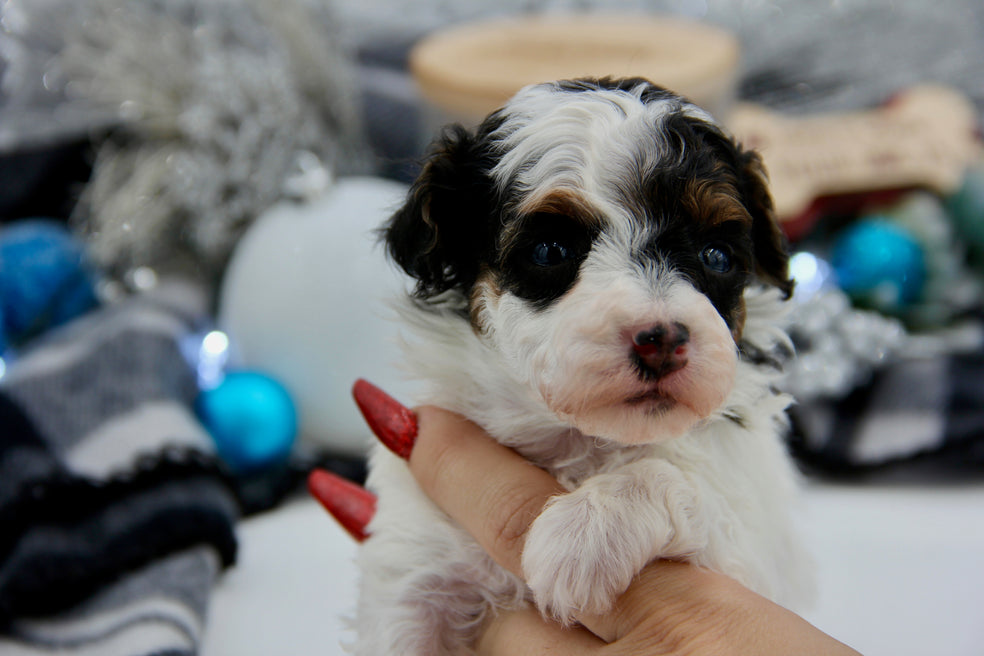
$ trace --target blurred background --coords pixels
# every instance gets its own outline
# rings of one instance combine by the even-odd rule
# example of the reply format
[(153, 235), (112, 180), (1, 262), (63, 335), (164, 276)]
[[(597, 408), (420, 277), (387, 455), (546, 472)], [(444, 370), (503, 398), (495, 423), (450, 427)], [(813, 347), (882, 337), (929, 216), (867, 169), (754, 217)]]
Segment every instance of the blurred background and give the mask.
[(302, 493), (305, 476), (316, 465), (361, 482), (370, 440), (348, 392), (355, 378), (366, 377), (409, 404), (417, 392), (400, 361), (386, 299), (407, 287), (375, 243), (374, 231), (400, 203), (432, 136), (448, 120), (474, 124), (525, 84), (580, 75), (642, 75), (706, 106), (729, 131), (764, 155), (798, 284), (787, 326), (797, 351), (786, 363), (783, 387), (797, 396), (788, 446), (805, 474), (804, 526), (816, 553), (820, 592), (806, 618), (867, 654), (979, 654), (984, 637), (984, 153), (984, 6), (977, 0), (512, 0), (460, 2), (423, 0), (2, 0), (0, 18), (0, 653), (185, 654), (340, 653), (355, 587), (354, 543)]

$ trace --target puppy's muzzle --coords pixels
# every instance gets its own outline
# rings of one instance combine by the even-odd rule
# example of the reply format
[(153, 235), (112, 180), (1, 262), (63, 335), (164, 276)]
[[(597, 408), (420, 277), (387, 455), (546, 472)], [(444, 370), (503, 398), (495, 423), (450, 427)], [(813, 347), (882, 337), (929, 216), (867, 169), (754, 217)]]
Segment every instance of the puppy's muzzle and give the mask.
[(643, 378), (649, 380), (657, 380), (683, 368), (688, 361), (690, 334), (688, 328), (680, 322), (659, 323), (637, 333), (632, 338), (632, 349), (635, 361)]

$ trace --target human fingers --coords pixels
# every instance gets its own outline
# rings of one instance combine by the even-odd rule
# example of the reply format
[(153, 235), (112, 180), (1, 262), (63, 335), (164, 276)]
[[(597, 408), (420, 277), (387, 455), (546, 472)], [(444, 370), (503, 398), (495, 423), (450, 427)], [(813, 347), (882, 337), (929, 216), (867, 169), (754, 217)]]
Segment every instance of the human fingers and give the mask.
[[(712, 653), (798, 654), (824, 656), (856, 653), (792, 613), (758, 595), (725, 576), (684, 563), (657, 561), (646, 567), (617, 601), (612, 613), (578, 618), (590, 633), (579, 628), (564, 628), (541, 618), (534, 610), (502, 614), (494, 619), (481, 639), (483, 656), (562, 653), (578, 656), (600, 650), (609, 655)], [(495, 560), (520, 577), (524, 533), (550, 497), (565, 491), (551, 476), (491, 439), (479, 427), (460, 416), (434, 407), (422, 407), (414, 413), (366, 382), (355, 391), (359, 405), (377, 436), (397, 454), (409, 459), (411, 469), (425, 493), (471, 534)]]
[(356, 542), (363, 542), (368, 536), (366, 528), (376, 511), (376, 496), (353, 482), (322, 469), (315, 469), (310, 472), (307, 482), (310, 494), (321, 503), (350, 535)]
[(433, 406), (424, 406), (411, 411), (381, 390), (361, 379), (353, 388), (353, 396), (372, 431), (392, 452), (409, 461), (411, 471), (426, 494), (462, 527), (469, 532), (494, 560), (518, 576), (522, 576), (521, 557), (524, 536), (528, 527), (550, 497), (565, 491), (552, 477), (511, 450), (493, 441), (480, 427), (461, 416)]
[[(538, 638), (553, 635), (561, 646), (560, 636), (566, 636), (581, 648), (609, 644), (604, 650), (611, 655), (749, 653), (772, 655), (791, 653), (825, 655), (854, 653), (801, 618), (722, 574), (682, 562), (656, 561), (645, 567), (618, 599), (610, 612), (598, 615), (577, 614), (576, 618), (587, 631), (571, 634), (557, 624), (538, 619), (535, 612), (510, 617), (505, 628), (523, 629)], [(522, 578), (521, 555), (526, 532), (549, 498), (566, 492), (554, 478), (509, 449), (492, 440), (480, 427), (456, 414), (432, 407), (417, 408), (418, 434), (410, 456), (410, 468), (425, 493), (466, 530), (502, 565)], [(492, 625), (489, 645), (511, 647), (491, 654), (539, 654), (551, 651), (518, 651), (525, 642), (497, 624)], [(546, 638), (541, 646), (547, 647), (552, 643)], [(561, 650), (552, 653), (580, 653)]]
[(495, 561), (516, 575), (522, 577), (521, 555), (526, 532), (549, 498), (565, 491), (555, 479), (513, 451), (495, 442), (477, 425), (456, 414), (434, 407), (427, 406), (416, 409), (419, 428), (418, 438), (409, 459), (410, 469), (424, 492), (472, 536)]
[(607, 653), (611, 656), (639, 656), (643, 654), (755, 654), (761, 656), (860, 656), (856, 651), (821, 631), (796, 614), (756, 593), (723, 574), (681, 562), (659, 561), (644, 568), (627, 591), (619, 599), (602, 630), (613, 632), (601, 636), (612, 643)]
[(588, 631), (579, 626), (567, 627), (543, 618), (538, 612), (531, 608), (519, 610), (499, 612), (485, 628), (476, 646), (476, 656), (596, 656), (605, 643)]
[[(521, 563), (525, 534), (550, 498), (567, 492), (554, 478), (513, 451), (492, 440), (480, 427), (461, 416), (435, 407), (426, 406), (416, 409), (418, 432), (409, 460), (411, 471), (425, 493), (472, 536), (494, 560), (521, 578), (525, 578)], [(653, 563), (642, 584), (633, 583), (617, 602), (613, 612), (599, 615), (578, 615), (577, 620), (592, 633), (607, 642), (612, 642), (636, 630), (642, 621), (650, 619), (649, 611), (664, 617), (680, 605), (673, 603), (673, 590), (686, 588), (693, 582), (676, 568), (691, 568), (681, 563), (665, 563), (669, 571), (663, 571), (664, 563)], [(648, 597), (655, 592), (656, 601)]]
[[(472, 536), (495, 561), (520, 578), (525, 578), (521, 563), (524, 539), (530, 525), (550, 498), (566, 491), (555, 479), (513, 451), (492, 440), (480, 427), (461, 416), (433, 406), (423, 406), (412, 412), (381, 390), (364, 381), (358, 381), (352, 392), (368, 424), (382, 443), (399, 456), (409, 460), (410, 469), (424, 493)], [(618, 636), (619, 614), (584, 617), (582, 623), (598, 636), (611, 640)], [(624, 607), (631, 612), (637, 605), (632, 601)]]

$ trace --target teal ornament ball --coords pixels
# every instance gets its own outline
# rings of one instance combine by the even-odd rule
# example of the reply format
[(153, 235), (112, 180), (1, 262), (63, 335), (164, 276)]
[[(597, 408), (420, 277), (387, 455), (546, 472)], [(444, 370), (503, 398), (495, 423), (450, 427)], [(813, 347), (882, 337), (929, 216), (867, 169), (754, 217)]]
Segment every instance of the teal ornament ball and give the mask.
[(86, 261), (84, 245), (60, 222), (42, 219), (31, 219), (14, 222), (0, 230), (0, 315), (6, 340), (12, 345), (16, 345), (83, 314), (97, 305), (94, 274)]
[(198, 416), (213, 438), (219, 457), (234, 471), (240, 473), (252, 473), (273, 467), (286, 461), (295, 441), (298, 423), (294, 402), (284, 387), (270, 376), (254, 371), (235, 371), (227, 373), (218, 385), (200, 392), (195, 404)]
[(926, 255), (921, 245), (910, 232), (882, 217), (874, 216), (858, 220), (839, 234), (832, 247), (831, 264), (835, 272), (839, 286), (857, 303), (887, 313), (898, 313), (920, 300), (927, 278)]

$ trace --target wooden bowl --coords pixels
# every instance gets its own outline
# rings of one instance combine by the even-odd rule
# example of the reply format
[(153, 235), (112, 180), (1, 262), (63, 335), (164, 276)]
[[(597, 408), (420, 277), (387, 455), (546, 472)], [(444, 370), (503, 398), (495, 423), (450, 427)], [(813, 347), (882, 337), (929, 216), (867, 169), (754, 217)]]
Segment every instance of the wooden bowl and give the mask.
[(740, 51), (737, 39), (723, 30), (687, 20), (646, 15), (634, 16), (581, 15), (527, 17), (467, 24), (438, 31), (419, 42), (411, 53), (409, 67), (424, 97), (449, 119), (475, 124), (528, 84), (574, 77), (641, 76), (681, 94), (722, 119), (730, 107), (734, 93)]

